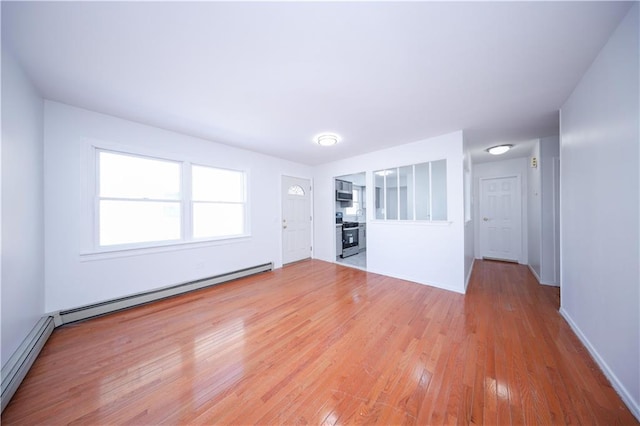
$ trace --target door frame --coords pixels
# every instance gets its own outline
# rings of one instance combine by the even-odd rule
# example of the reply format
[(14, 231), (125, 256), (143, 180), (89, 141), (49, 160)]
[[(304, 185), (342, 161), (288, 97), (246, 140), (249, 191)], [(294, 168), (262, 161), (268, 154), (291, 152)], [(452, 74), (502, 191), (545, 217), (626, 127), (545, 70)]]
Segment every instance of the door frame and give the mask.
[(283, 212), (284, 202), (283, 183), (285, 178), (290, 178), (304, 180), (309, 182), (309, 202), (310, 200), (309, 211), (311, 217), (310, 224), (310, 235), (309, 235), (311, 247), (310, 254), (310, 258), (313, 259), (315, 250), (314, 237), (314, 222), (315, 218), (314, 213), (313, 180), (311, 177), (297, 176), (283, 173), (280, 175), (279, 201), (280, 206), (277, 224), (279, 231), (279, 243), (280, 247), (279, 254), (279, 263), (280, 267), (284, 266), (284, 242), (282, 225), (284, 218)]
[(527, 227), (526, 216), (526, 193), (522, 187), (523, 181), (520, 173), (508, 173), (503, 175), (483, 176), (478, 178), (477, 206), (478, 230), (477, 234), (478, 242), (477, 246), (478, 250), (476, 258), (483, 259), (482, 232), (481, 228), (482, 214), (482, 182), (488, 180), (511, 178), (516, 178), (517, 184), (517, 188), (520, 198), (520, 246), (519, 255), (517, 260), (519, 264), (528, 264), (525, 248), (527, 245), (527, 236), (526, 231)]

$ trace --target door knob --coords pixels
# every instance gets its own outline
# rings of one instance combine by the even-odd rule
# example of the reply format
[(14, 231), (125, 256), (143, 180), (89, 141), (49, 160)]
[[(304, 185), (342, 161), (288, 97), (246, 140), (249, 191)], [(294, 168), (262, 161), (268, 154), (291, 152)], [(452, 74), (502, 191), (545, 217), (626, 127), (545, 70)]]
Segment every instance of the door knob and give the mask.
[(489, 220), (486, 216), (485, 218), (484, 216), (483, 221), (485, 221), (485, 222)]

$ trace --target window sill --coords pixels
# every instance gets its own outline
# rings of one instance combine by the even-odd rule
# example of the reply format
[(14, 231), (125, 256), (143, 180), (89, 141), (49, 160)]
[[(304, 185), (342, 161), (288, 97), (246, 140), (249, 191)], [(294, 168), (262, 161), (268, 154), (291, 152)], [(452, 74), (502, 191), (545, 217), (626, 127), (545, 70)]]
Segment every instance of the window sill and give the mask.
[(198, 249), (200, 248), (234, 244), (250, 241), (252, 235), (246, 234), (247, 235), (211, 240), (192, 241), (178, 242), (174, 242), (152, 246), (119, 248), (109, 249), (103, 249), (81, 253), (79, 257), (81, 262), (97, 261), (101, 260), (153, 254), (184, 250)]

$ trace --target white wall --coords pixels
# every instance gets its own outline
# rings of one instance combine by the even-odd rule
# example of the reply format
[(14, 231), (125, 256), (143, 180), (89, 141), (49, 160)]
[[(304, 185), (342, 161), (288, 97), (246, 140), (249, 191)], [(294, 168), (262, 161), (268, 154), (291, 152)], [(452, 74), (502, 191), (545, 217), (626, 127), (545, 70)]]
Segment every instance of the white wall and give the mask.
[[(540, 141), (536, 141), (531, 152), (528, 160), (527, 175), (527, 190), (526, 194), (527, 202), (527, 221), (522, 224), (527, 227), (527, 240), (528, 264), (540, 282), (541, 268), (541, 244), (542, 224), (541, 220), (542, 198), (541, 160), (540, 151)], [(530, 161), (534, 156), (538, 163), (538, 167), (530, 167)]]
[(2, 307), (1, 320), (1, 361), (3, 366), (44, 312), (44, 246), (43, 171), (43, 101), (12, 56), (2, 45), (2, 269), (1, 303)]
[(541, 198), (540, 219), (541, 223), (540, 260), (540, 268), (539, 282), (543, 284), (559, 286), (559, 270), (560, 266), (559, 257), (559, 171), (559, 136), (553, 136), (540, 139), (539, 165), (541, 182)]
[[(521, 179), (522, 216), (521, 253), (519, 257), (519, 263), (527, 264), (528, 254), (527, 224), (528, 218), (527, 195), (527, 178), (528, 158), (514, 158), (514, 159), (474, 164), (473, 169), (474, 198), (475, 202), (473, 207), (474, 217), (479, 218), (480, 216), (479, 210), (480, 202), (479, 182), (481, 178), (488, 178), (519, 175)], [(475, 254), (476, 258), (481, 258), (480, 239), (480, 233), (479, 226), (475, 226)]]
[[(281, 236), (281, 175), (311, 178), (310, 167), (180, 134), (53, 102), (45, 101), (45, 150), (44, 173), (45, 179), (46, 311), (52, 311), (75, 307), (160, 287), (189, 281), (273, 261), (278, 268), (282, 263)], [(92, 198), (88, 184), (91, 180), (89, 164), (92, 160), (90, 146), (95, 143), (118, 144), (124, 148), (168, 154), (177, 158), (229, 168), (245, 170), (249, 173), (248, 183), (252, 234), (250, 238), (223, 245), (195, 245), (167, 251), (135, 252), (128, 256), (114, 258), (82, 255), (91, 247), (91, 227)]]
[[(464, 293), (464, 255), (463, 168), (462, 132), (455, 132), (446, 135), (354, 157), (316, 167), (314, 171), (315, 223), (315, 258), (335, 262), (335, 235), (333, 177), (366, 171), (368, 188), (374, 188), (373, 172), (384, 168), (402, 166), (443, 159), (447, 159), (447, 189), (448, 223), (436, 224), (388, 222), (375, 220), (375, 209), (371, 208), (367, 210), (367, 267), (369, 271)], [(374, 190), (367, 191), (367, 205), (374, 206)]]
[(465, 200), (465, 212), (468, 207), (469, 211), (468, 219), (465, 215), (464, 236), (464, 262), (465, 290), (467, 288), (470, 278), (475, 257), (475, 237), (474, 226), (475, 216), (473, 214), (473, 201), (472, 184), (474, 176), (473, 164), (469, 153), (465, 150), (463, 162), (463, 171), (469, 181), (468, 185), (463, 180), (464, 188), (464, 196), (466, 201), (468, 197), (468, 204)]
[(636, 3), (595, 59), (561, 110), (561, 296), (562, 312), (638, 419), (640, 415), (640, 199), (639, 189), (640, 147), (639, 68), (639, 7)]
[(528, 165), (528, 189), (527, 194), (528, 214), (527, 227), (528, 249), (528, 263), (534, 274), (541, 284), (552, 285), (559, 285), (559, 212), (557, 198), (559, 187), (559, 177), (554, 169), (554, 163), (559, 159), (559, 139), (556, 135), (536, 140), (529, 158), (536, 158), (538, 166), (534, 168)]

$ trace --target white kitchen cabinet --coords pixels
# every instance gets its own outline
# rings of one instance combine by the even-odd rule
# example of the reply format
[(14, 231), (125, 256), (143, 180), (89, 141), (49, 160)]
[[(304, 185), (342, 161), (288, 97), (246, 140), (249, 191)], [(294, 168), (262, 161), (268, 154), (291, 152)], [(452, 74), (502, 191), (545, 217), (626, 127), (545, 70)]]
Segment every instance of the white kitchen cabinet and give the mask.
[(366, 249), (366, 224), (364, 223), (360, 223), (358, 227), (358, 237), (359, 241), (358, 242), (358, 247), (361, 251), (365, 249)]
[(336, 225), (336, 257), (339, 257), (342, 253), (342, 226), (340, 225)]

